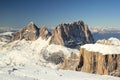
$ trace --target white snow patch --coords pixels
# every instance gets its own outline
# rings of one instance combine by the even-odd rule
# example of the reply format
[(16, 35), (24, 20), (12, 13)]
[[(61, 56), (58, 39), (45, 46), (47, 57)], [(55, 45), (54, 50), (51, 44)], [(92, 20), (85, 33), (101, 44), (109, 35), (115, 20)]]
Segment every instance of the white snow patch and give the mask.
[(13, 36), (11, 35), (15, 32), (2, 32), (4, 33), (0, 33), (0, 37), (2, 35), (6, 35)]
[(63, 55), (66, 55), (68, 58), (72, 52), (78, 56), (79, 56), (79, 51), (77, 49), (73, 49), (67, 48), (63, 46), (59, 45), (52, 44), (48, 46), (47, 49), (50, 53), (52, 53), (61, 51), (65, 54)]

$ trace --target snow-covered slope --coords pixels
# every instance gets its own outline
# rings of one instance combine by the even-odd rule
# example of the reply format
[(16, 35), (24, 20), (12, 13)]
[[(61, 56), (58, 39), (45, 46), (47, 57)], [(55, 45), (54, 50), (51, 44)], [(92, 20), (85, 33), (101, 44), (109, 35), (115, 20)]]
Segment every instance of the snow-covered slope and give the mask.
[(47, 55), (54, 53), (54, 52), (58, 52), (62, 51), (64, 54), (65, 55), (68, 57), (70, 54), (70, 53), (74, 52), (75, 54), (79, 55), (79, 51), (75, 49), (66, 48), (66, 47), (59, 45), (55, 45), (53, 44), (49, 45), (49, 42), (51, 37), (46, 41), (47, 40), (43, 40), (40, 38), (35, 41), (31, 41), (21, 40), (15, 41), (8, 44), (0, 45), (0, 64), (3, 65), (18, 65), (22, 66), (20, 65), (31, 64), (37, 64), (47, 66), (48, 63), (43, 59), (43, 54), (49, 54)]
[(79, 55), (79, 51), (75, 49), (66, 48), (66, 47), (59, 45), (57, 45), (53, 44), (49, 45), (50, 37), (47, 41), (40, 38), (39, 38), (35, 41), (27, 41), (23, 39), (24, 40), (19, 40), (9, 43), (4, 44), (0, 44), (0, 80), (119, 80), (120, 78), (108, 76), (105, 75), (105, 76), (98, 75), (85, 73), (81, 72), (70, 71), (68, 70), (64, 70), (52, 69), (57, 67), (57, 65), (53, 64), (48, 62), (43, 59), (43, 54), (51, 54), (55, 52), (59, 52), (61, 51), (63, 52), (65, 56), (69, 57), (71, 55), (69, 54), (73, 52), (77, 55)]
[(116, 38), (110, 38), (107, 40), (103, 39), (105, 40), (99, 40), (94, 44), (87, 44), (80, 47), (83, 48), (84, 48), (89, 51), (99, 52), (105, 55), (108, 54), (120, 54), (120, 40)]
[(65, 70), (57, 70), (49, 68), (39, 66), (29, 65), (25, 65), (27, 66), (19, 67), (7, 67), (1, 68), (0, 66), (1, 71), (0, 69), (0, 80), (120, 80), (120, 78), (110, 76), (104, 75), (98, 75), (86, 73), (73, 71)]

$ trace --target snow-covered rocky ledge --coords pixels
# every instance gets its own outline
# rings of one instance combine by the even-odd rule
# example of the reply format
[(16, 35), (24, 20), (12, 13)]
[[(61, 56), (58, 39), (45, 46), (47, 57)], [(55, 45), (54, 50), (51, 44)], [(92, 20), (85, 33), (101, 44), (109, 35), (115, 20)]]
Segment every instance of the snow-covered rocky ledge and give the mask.
[(95, 73), (103, 75), (103, 74), (107, 75), (111, 75), (118, 76), (120, 77), (120, 40), (115, 38), (110, 38), (107, 40), (100, 40), (98, 41), (94, 44), (88, 44), (81, 46), (80, 51), (81, 55), (80, 56), (80, 60), (79, 65), (77, 69), (78, 70), (87, 72), (91, 73)]
[(120, 40), (116, 38), (109, 38), (108, 40), (102, 39), (104, 40), (99, 40), (94, 44), (88, 44), (81, 46), (81, 48), (85, 48), (86, 50), (96, 52), (102, 53), (103, 55), (112, 54), (120, 54)]

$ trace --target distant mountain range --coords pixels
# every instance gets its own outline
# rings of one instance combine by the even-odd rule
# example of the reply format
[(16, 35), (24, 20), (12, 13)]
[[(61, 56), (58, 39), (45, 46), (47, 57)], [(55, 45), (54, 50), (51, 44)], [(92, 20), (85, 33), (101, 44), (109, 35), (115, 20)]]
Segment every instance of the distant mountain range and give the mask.
[[(120, 42), (119, 37), (120, 31), (119, 29), (107, 28), (93, 28), (89, 29), (87, 25), (82, 21), (76, 21), (78, 22), (60, 24), (50, 31), (49, 30), (48, 28), (44, 26), (39, 28), (32, 22), (27, 25), (23, 28), (19, 30), (15, 29), (10, 29), (14, 31), (12, 32), (7, 32), (3, 31), (3, 33), (0, 33), (0, 66), (1, 72), (0, 70), (0, 75), (4, 75), (3, 77), (1, 76), (0, 77), (4, 80), (4, 76), (6, 75), (11, 75), (8, 77), (12, 78), (13, 76), (18, 78), (19, 76), (16, 75), (16, 72), (18, 72), (20, 76), (22, 73), (19, 73), (21, 69), (27, 71), (29, 70), (27, 69), (32, 69), (28, 71), (32, 71), (38, 74), (31, 74), (35, 76), (39, 75), (38, 68), (35, 68), (38, 70), (34, 71), (33, 71), (34, 69), (29, 68), (28, 65), (33, 68), (34, 67), (44, 67), (43, 71), (47, 69), (48, 67), (54, 69), (58, 70), (59, 69), (70, 70), (86, 72), (96, 74), (104, 75), (108, 75), (120, 77)], [(119, 78), (116, 78), (112, 77), (109, 79), (114, 80), (119, 80)], [(36, 77), (38, 78), (33, 80), (42, 80), (41, 77)], [(63, 77), (64, 80), (64, 73), (61, 75), (60, 73), (59, 77)], [(28, 76), (21, 76), (23, 78), (28, 78)], [(46, 74), (50, 71), (45, 71), (44, 74)], [(13, 69), (9, 70), (9, 67)], [(79, 76), (73, 75), (77, 77)], [(84, 78), (84, 80), (88, 79)], [(57, 74), (58, 76), (58, 73), (54, 73)], [(47, 80), (49, 80), (48, 77)], [(79, 80), (79, 78), (76, 79)], [(92, 80), (92, 78), (89, 79)], [(94, 80), (96, 80), (95, 77)], [(102, 79), (103, 80), (101, 77), (100, 80)], [(26, 73), (29, 74), (31, 73)]]
[[(120, 39), (120, 28), (118, 27), (111, 27), (113, 28), (109, 27), (90, 27), (90, 30), (93, 36), (95, 41), (99, 40), (100, 39), (107, 39), (111, 37), (115, 37), (119, 39)], [(4, 27), (0, 27), (0, 33), (7, 32), (16, 32), (20, 30), (22, 28), (14, 28)], [(49, 28), (48, 26), (48, 30), (51, 32), (55, 29), (53, 28)], [(99, 37), (98, 38), (98, 36), (99, 36)]]
[(106, 28), (100, 28), (96, 27), (98, 28), (95, 27), (94, 28), (90, 28), (91, 31), (93, 35), (95, 41), (99, 40), (100, 39), (107, 39), (111, 37), (115, 37), (119, 39), (120, 39), (120, 28), (118, 27), (114, 28), (106, 27), (108, 28), (104, 27)]

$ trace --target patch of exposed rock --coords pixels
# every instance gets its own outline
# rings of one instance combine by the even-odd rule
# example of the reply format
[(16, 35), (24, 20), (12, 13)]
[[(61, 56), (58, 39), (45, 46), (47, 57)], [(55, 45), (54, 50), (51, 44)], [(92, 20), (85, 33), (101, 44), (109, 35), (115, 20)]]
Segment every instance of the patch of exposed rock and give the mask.
[(78, 47), (76, 46), (82, 45), (88, 43), (93, 43), (94, 41), (93, 37), (90, 31), (91, 30), (89, 30), (87, 25), (85, 25), (83, 21), (77, 21), (79, 22), (75, 22), (70, 24), (61, 24), (57, 26), (53, 32), (51, 42), (50, 41), (51, 45), (53, 43), (54, 44), (61, 45), (73, 48)]
[(36, 40), (39, 36), (39, 29), (32, 21), (31, 23), (21, 30), (17, 32), (12, 36), (11, 41), (20, 40), (24, 39), (34, 41), (32, 40)]
[[(116, 76), (120, 77), (120, 54), (113, 54), (115, 53), (106, 54), (102, 53), (98, 51), (99, 52), (94, 51), (90, 51), (92, 50), (88, 49), (81, 47), (80, 50), (80, 58), (78, 67), (76, 69), (77, 71), (81, 71), (85, 72), (98, 74), (105, 75), (109, 75)], [(106, 45), (106, 44), (103, 46), (113, 46), (111, 45)], [(100, 46), (95, 46), (98, 47)], [(117, 50), (116, 48), (115, 50)], [(117, 47), (118, 49), (118, 46)]]
[(55, 53), (50, 53), (45, 50), (43, 54), (43, 57), (46, 61), (57, 65), (58, 64), (63, 63), (64, 59), (64, 55), (65, 56), (63, 52), (64, 51), (53, 52)]
[(40, 37), (43, 39), (47, 40), (51, 35), (51, 34), (46, 27), (43, 27), (39, 29)]
[(39, 38), (37, 37), (41, 37), (43, 39), (47, 40), (51, 35), (51, 34), (46, 27), (41, 27), (40, 29), (32, 22), (29, 24), (21, 30), (15, 33), (14, 34), (11, 39), (11, 41), (20, 40), (24, 39), (28, 40), (33, 41), (37, 39)]
[(76, 70), (76, 67), (79, 63), (79, 58), (76, 54), (72, 53), (71, 53), (69, 57), (64, 56), (64, 61), (60, 64), (58, 68), (60, 69), (71, 70)]

